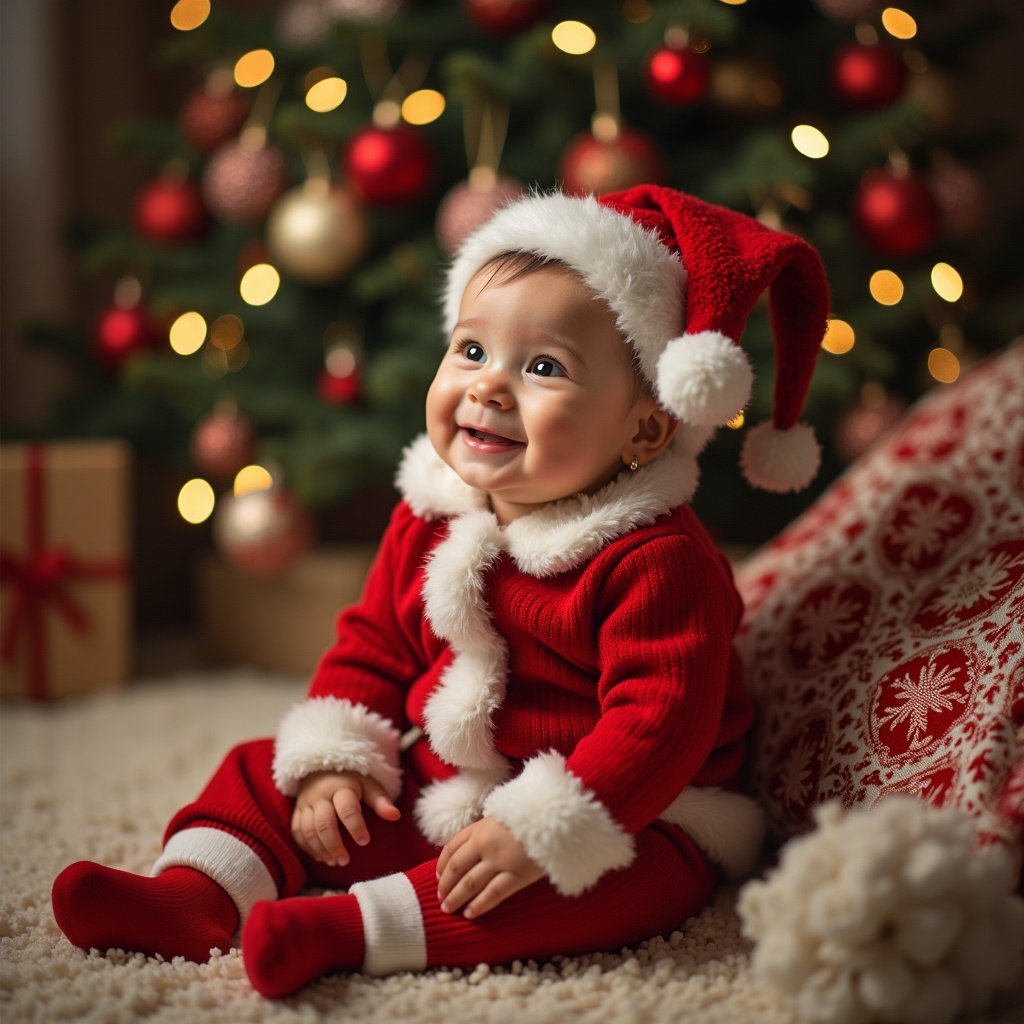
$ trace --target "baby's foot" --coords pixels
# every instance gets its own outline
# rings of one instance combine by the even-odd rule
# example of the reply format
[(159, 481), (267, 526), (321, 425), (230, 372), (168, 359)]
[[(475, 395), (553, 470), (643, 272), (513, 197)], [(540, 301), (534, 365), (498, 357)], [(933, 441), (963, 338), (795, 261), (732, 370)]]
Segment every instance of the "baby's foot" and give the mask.
[(326, 897), (304, 897), (257, 903), (247, 918), (243, 928), (242, 943), (244, 966), (253, 985), (265, 997), (276, 998), (291, 994), (323, 975), (344, 970), (359, 970), (364, 958), (364, 944), (362, 919), (355, 896), (342, 895)]
[(71, 864), (55, 880), (51, 896), (55, 920), (66, 937), (77, 947), (103, 950), (115, 948), (172, 958), (180, 955), (193, 962), (207, 962), (213, 946), (227, 952), (239, 918), (234, 902), (218, 884), (200, 872), (184, 867), (174, 867), (155, 877), (140, 876), (86, 861)]

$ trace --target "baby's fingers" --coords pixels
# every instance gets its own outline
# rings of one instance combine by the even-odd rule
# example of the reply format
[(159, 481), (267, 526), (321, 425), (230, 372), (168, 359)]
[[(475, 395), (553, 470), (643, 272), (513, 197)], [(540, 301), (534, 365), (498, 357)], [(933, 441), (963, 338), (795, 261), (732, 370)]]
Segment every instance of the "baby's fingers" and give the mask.
[(362, 812), (360, 797), (350, 789), (345, 788), (337, 791), (333, 798), (333, 805), (336, 815), (356, 843), (361, 846), (365, 846), (371, 839)]
[(377, 815), (386, 821), (395, 821), (401, 817), (401, 812), (388, 795), (384, 789), (375, 779), (367, 778), (364, 784), (363, 793), (363, 801), (374, 810)]

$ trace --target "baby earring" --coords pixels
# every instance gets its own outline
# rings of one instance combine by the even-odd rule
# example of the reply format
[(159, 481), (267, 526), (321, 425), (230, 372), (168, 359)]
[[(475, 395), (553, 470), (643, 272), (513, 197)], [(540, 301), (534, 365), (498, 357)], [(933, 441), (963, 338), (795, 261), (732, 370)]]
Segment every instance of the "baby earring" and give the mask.
[(636, 472), (639, 467), (638, 457), (634, 454), (631, 461), (629, 465), (629, 470), (632, 472)]

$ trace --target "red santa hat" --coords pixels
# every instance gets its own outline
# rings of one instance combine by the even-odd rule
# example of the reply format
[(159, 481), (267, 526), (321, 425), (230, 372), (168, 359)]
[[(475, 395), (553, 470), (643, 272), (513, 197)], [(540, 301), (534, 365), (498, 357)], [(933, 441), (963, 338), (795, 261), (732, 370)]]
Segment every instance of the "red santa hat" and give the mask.
[(553, 193), (527, 196), (504, 207), (466, 240), (449, 270), (444, 299), (446, 330), (453, 330), (464, 290), (475, 273), (497, 255), (519, 250), (566, 263), (610, 306), (660, 404), (684, 423), (704, 429), (725, 425), (749, 402), (753, 380), (752, 368), (739, 343), (748, 316), (763, 290), (769, 290), (775, 356), (773, 419), (748, 430), (742, 453), (743, 472), (754, 486), (780, 492), (802, 489), (815, 477), (821, 452), (811, 428), (799, 421), (829, 313), (828, 286), (819, 256), (805, 240), (768, 228), (753, 218), (663, 186), (645, 185), (599, 197)]

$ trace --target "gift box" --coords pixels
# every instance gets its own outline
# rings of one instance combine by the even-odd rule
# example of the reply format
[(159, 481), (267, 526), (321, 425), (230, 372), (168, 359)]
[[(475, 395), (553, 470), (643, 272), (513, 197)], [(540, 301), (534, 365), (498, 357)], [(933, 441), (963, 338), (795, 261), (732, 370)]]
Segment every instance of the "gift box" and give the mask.
[(299, 558), (285, 572), (270, 578), (254, 577), (228, 565), (211, 554), (201, 559), (197, 572), (198, 607), (204, 649), (216, 662), (249, 665), (264, 669), (310, 675), (334, 639), (336, 619), (341, 609), (359, 599), (365, 577), (377, 550), (376, 543), (325, 545)]
[(123, 684), (130, 672), (132, 635), (130, 448), (121, 441), (0, 445), (0, 696), (27, 696), (40, 701)]

